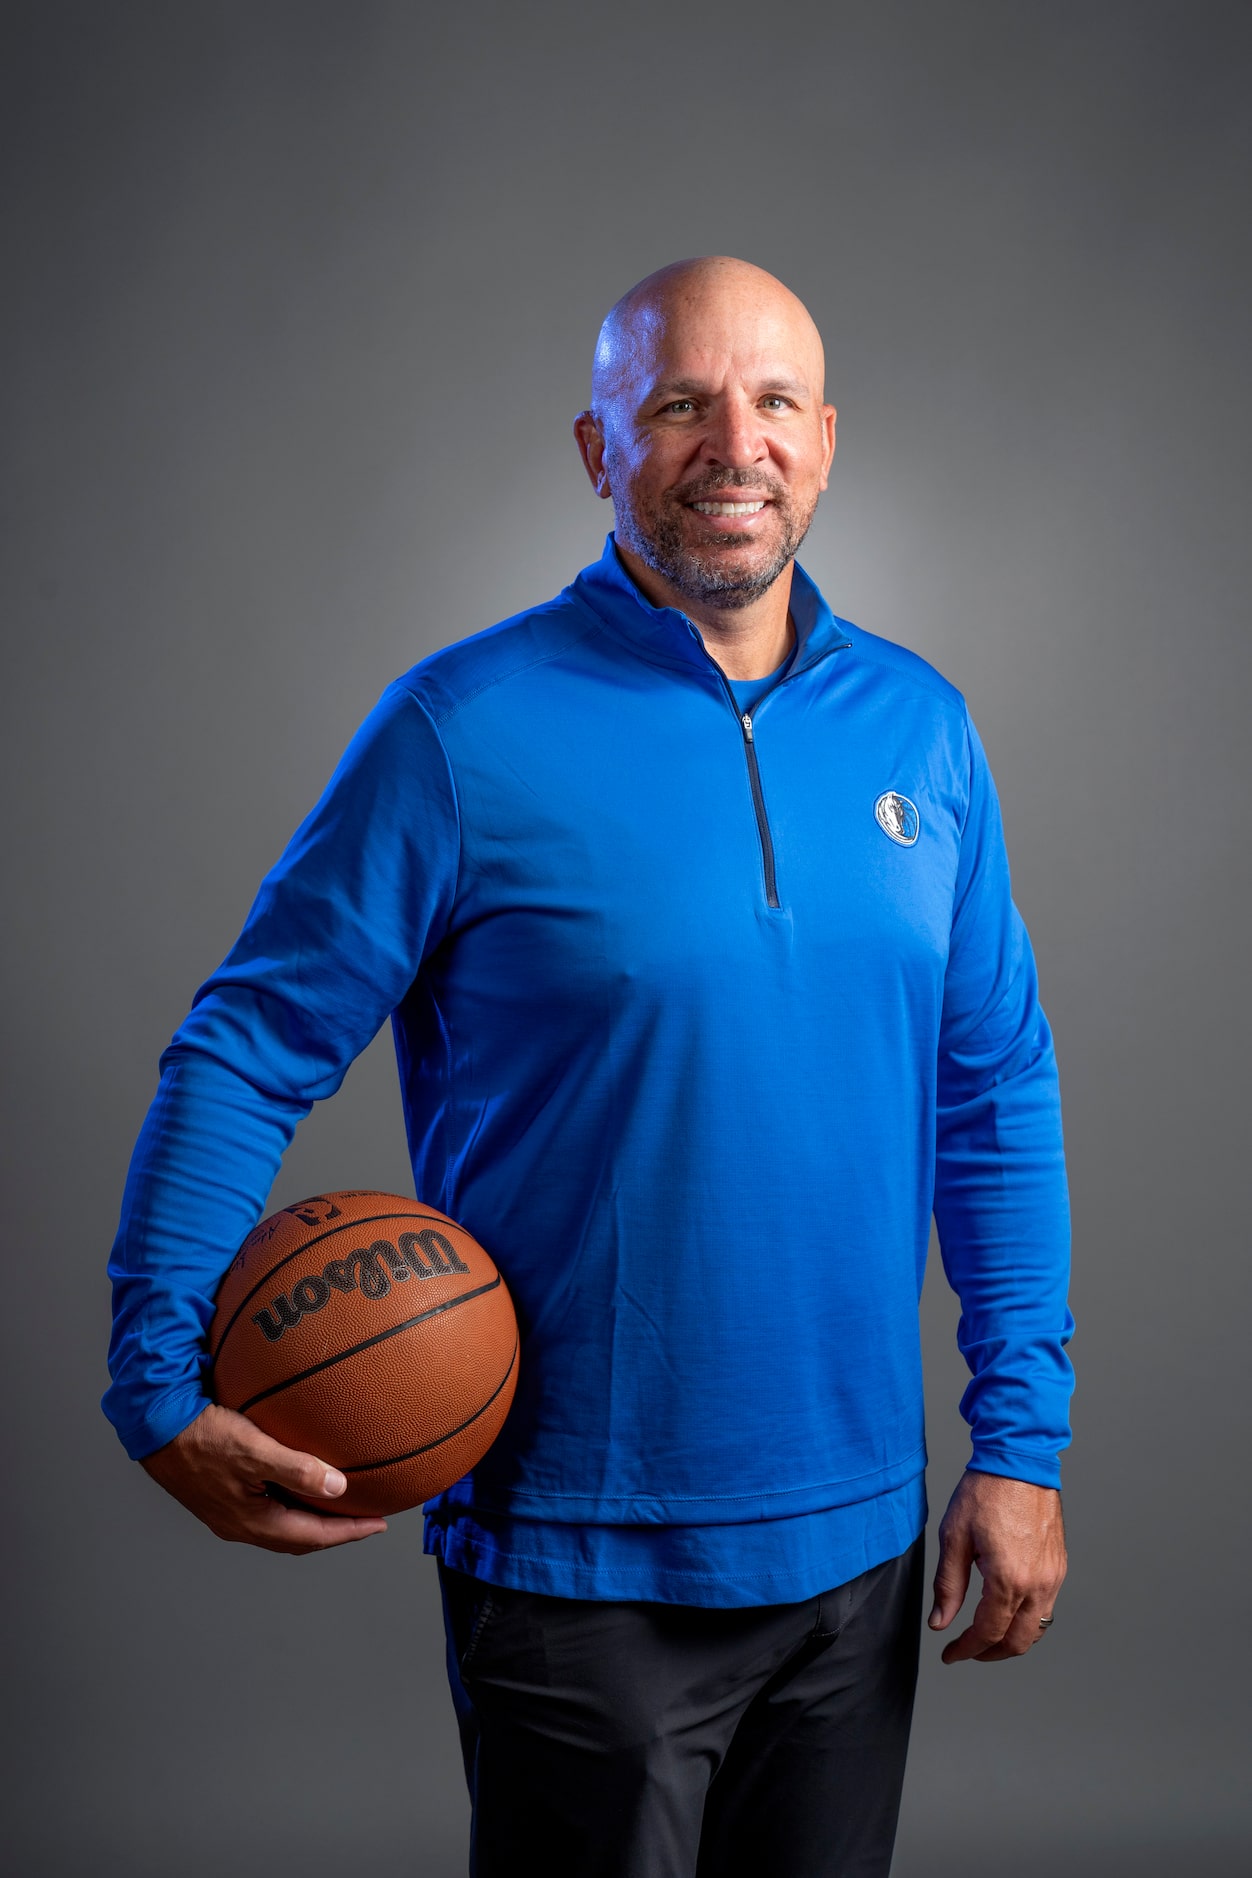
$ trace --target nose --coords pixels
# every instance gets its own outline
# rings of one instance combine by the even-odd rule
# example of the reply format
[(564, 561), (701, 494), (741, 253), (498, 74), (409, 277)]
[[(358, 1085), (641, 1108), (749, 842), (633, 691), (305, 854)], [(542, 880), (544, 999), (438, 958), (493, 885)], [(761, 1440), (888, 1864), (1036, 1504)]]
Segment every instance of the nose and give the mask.
[(746, 469), (759, 462), (767, 455), (767, 447), (758, 413), (752, 401), (740, 392), (728, 394), (717, 401), (710, 411), (704, 430), (701, 455), (709, 464), (732, 469)]

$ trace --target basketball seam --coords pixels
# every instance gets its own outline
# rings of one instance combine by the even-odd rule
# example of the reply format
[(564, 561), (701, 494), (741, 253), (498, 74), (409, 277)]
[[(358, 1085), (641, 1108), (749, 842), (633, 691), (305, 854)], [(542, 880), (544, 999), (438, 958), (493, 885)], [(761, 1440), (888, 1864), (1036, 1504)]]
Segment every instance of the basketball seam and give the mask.
[(447, 1217), (436, 1212), (428, 1213), (416, 1208), (401, 1212), (391, 1211), (344, 1222), (306, 1240), (267, 1270), (244, 1296), (228, 1321), (215, 1350), (210, 1352), (210, 1368), (216, 1365), (229, 1335), (241, 1314), (258, 1292), (267, 1287), (271, 1279), (284, 1265), (337, 1233), (352, 1231), (359, 1227), (396, 1219), (426, 1219), (448, 1224)]
[(237, 1412), (246, 1414), (251, 1407), (344, 1360), (403, 1332), (430, 1318), (499, 1287), (503, 1281), (498, 1273), (493, 1280), (434, 1306), (412, 1318), (383, 1330), (357, 1344), (292, 1375), (249, 1398), (238, 1406)]
[(518, 1352), (518, 1345), (516, 1340), (509, 1364), (500, 1382), (487, 1400), (474, 1413), (458, 1426), (435, 1440), (398, 1456), (340, 1467), (339, 1471), (348, 1475), (401, 1464), (433, 1449), (456, 1437), (487, 1411), (498, 1397), (507, 1383), (516, 1363)]

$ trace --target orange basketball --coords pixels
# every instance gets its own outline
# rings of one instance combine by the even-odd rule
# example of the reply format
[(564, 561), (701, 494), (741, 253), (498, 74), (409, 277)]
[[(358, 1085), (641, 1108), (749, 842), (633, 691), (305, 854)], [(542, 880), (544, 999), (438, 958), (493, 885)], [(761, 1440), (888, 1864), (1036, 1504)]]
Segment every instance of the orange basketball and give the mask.
[(433, 1208), (386, 1192), (346, 1191), (321, 1195), (270, 1215), (248, 1237), (220, 1285), (210, 1337), (210, 1386), (218, 1404), (241, 1411), (274, 1439), (340, 1468), (350, 1485), (332, 1509), (343, 1514), (387, 1514), (411, 1507), (450, 1486), (481, 1458), (501, 1428), (514, 1396), (518, 1369), (518, 1331), (511, 1298), (491, 1257), (463, 1228)]

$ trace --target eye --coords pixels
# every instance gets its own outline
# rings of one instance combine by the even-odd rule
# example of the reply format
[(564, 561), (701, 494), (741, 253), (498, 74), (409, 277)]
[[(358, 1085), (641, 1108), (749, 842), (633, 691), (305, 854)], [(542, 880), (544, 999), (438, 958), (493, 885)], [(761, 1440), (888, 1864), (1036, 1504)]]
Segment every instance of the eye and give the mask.
[(767, 394), (762, 401), (767, 408), (778, 410), (789, 408), (791, 402), (781, 394)]
[(688, 397), (669, 401), (663, 408), (664, 412), (684, 414), (695, 409), (694, 401)]

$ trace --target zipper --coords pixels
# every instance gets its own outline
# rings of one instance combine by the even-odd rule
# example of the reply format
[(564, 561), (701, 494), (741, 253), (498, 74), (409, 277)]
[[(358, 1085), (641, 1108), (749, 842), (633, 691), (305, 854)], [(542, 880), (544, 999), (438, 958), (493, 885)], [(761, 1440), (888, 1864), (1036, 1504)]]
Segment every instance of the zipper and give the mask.
[[(779, 910), (781, 906), (777, 885), (775, 852), (764, 797), (755, 745), (752, 714), (745, 712), (741, 713), (730, 682), (715, 661), (709, 659), (721, 679), (729, 703), (738, 721), (741, 733), (761, 853), (767, 906), (772, 910)], [(787, 680), (782, 678), (757, 700), (757, 709)]]
[(749, 713), (743, 713), (740, 718), (750, 785), (762, 855), (767, 905), (772, 909), (779, 909), (781, 904), (777, 890), (775, 853), (765, 805), (755, 745), (752, 717)]
[[(725, 674), (704, 648), (702, 638), (694, 624), (688, 619), (689, 628), (720, 678), (728, 700), (740, 726), (761, 852), (767, 905), (772, 911), (782, 908), (777, 886), (775, 851), (767, 814), (755, 745), (752, 713), (741, 713), (729, 681)], [(758, 713), (767, 699), (798, 674), (791, 670), (756, 701)], [(833, 646), (804, 668), (807, 672), (843, 647)]]

